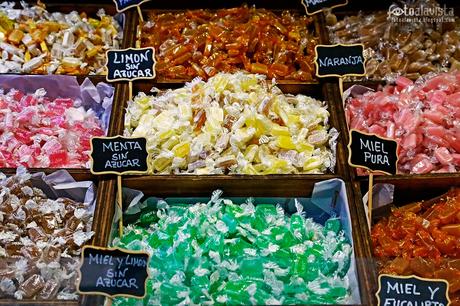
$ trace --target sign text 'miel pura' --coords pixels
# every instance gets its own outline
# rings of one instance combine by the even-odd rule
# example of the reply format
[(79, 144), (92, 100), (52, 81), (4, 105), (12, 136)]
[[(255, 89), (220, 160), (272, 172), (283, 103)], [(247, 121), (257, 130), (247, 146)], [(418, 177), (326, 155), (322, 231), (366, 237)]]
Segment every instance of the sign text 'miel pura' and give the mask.
[(349, 152), (349, 164), (355, 167), (360, 167), (368, 169), (372, 171), (378, 171), (390, 174), (396, 174), (398, 157), (397, 155), (398, 145), (396, 141), (384, 138), (377, 135), (364, 133), (353, 129), (350, 132), (350, 141), (348, 146)]

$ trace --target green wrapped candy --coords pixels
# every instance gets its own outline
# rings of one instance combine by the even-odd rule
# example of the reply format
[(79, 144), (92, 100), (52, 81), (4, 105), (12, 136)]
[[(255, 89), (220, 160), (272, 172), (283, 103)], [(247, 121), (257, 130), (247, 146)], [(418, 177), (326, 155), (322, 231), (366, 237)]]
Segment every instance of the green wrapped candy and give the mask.
[(178, 204), (172, 205), (160, 200), (156, 204), (149, 199), (138, 221), (125, 227), (124, 236), (114, 240), (114, 245), (133, 250), (145, 250), (151, 254), (149, 267), (151, 276), (147, 286), (147, 296), (142, 300), (115, 298), (114, 305), (164, 305), (215, 304), (219, 305), (302, 304), (337, 304), (350, 299), (351, 292), (347, 275), (352, 259), (352, 247), (346, 239), (339, 218), (330, 218), (323, 226), (306, 217), (300, 204), (296, 201), (297, 212), (291, 216), (286, 215), (280, 206), (268, 204), (253, 205), (250, 199), (242, 205), (236, 205), (232, 201), (220, 198), (220, 192), (214, 192), (210, 202), (192, 205)]

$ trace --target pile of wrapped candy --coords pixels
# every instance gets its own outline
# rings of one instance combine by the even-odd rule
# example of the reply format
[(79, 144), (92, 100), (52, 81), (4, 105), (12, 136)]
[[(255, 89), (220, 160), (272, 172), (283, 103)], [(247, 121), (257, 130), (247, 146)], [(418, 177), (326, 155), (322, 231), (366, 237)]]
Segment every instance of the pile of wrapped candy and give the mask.
[[(254, 205), (250, 199), (238, 206), (229, 199), (220, 198), (220, 192), (214, 192), (210, 201), (206, 203), (168, 205), (164, 200), (146, 199), (156, 205), (155, 209), (145, 209), (136, 224), (126, 226), (124, 236), (114, 239), (114, 245), (127, 249), (147, 251), (150, 255), (150, 278), (147, 283), (147, 295), (144, 300), (144, 304), (166, 305), (195, 304), (239, 305), (244, 304), (260, 305), (275, 304), (345, 304), (350, 302), (350, 287), (347, 274), (352, 258), (352, 247), (346, 239), (339, 218), (330, 218), (323, 226), (306, 217), (301, 204), (296, 201), (297, 212), (290, 216), (286, 215), (282, 207), (269, 204)], [(138, 300), (116, 298), (113, 305), (136, 305)]]
[(206, 174), (238, 173), (245, 174), (322, 173), (335, 166), (335, 143), (338, 131), (328, 125), (329, 115), (325, 103), (303, 95), (284, 95), (278, 87), (265, 81), (264, 76), (239, 73), (234, 74), (221, 73), (211, 78), (206, 82), (196, 79), (182, 88), (168, 91), (156, 96), (147, 96), (141, 92), (128, 106), (125, 119), (125, 134), (134, 137), (146, 137), (148, 150), (152, 153), (151, 170), (156, 173), (183, 173)]
[(374, 254), (378, 259), (380, 273), (385, 273), (401, 275), (416, 275), (426, 278), (446, 279), (449, 283), (449, 293), (452, 305), (459, 305), (460, 299), (460, 189), (456, 188), (439, 198), (424, 202), (416, 202), (393, 210), (390, 217), (383, 219), (372, 227), (372, 238), (374, 249)]
[(157, 62), (156, 70), (158, 76), (173, 79), (189, 79), (198, 76), (204, 79), (213, 76), (219, 72), (234, 72), (241, 69), (254, 73), (264, 74), (272, 78), (305, 81), (311, 81), (314, 77), (314, 49), (319, 40), (314, 33), (313, 18), (286, 11), (279, 15), (267, 10), (243, 6), (229, 9), (221, 9), (216, 11), (206, 10), (191, 10), (181, 13), (153, 13), (149, 16), (149, 20), (143, 27), (140, 38), (142, 47), (154, 47), (157, 52)]
[(350, 98), (346, 101), (346, 117), (349, 127), (397, 140), (400, 148), (398, 166), (399, 172), (420, 174), (434, 172), (456, 172), (460, 170), (460, 72), (454, 71), (435, 75), (431, 75), (414, 82), (404, 77), (396, 78), (396, 85), (387, 85), (382, 89), (375, 92), (370, 91)]
[(64, 74), (104, 74), (105, 52), (111, 49), (118, 49), (123, 35), (121, 27), (117, 21), (111, 16), (106, 15), (102, 8), (94, 18), (75, 11), (67, 14), (58, 12), (49, 13), (43, 5), (28, 6), (25, 2), (21, 2), (22, 8), (15, 8), (15, 2), (2, 2), (0, 6), (0, 73)]
[(47, 168), (79, 168), (86, 167), (89, 160), (90, 144), (91, 137), (105, 135), (100, 120), (91, 109), (86, 110), (71, 98), (63, 98), (49, 99), (44, 89), (38, 89), (34, 94), (27, 94), (11, 88), (7, 93), (0, 91), (0, 167), (10, 167), (14, 168), (23, 165), (28, 167)]
[[(400, 7), (395, 4), (385, 11), (369, 14), (361, 13), (353, 16), (349, 16), (338, 22), (335, 16), (329, 15), (328, 20), (331, 43), (361, 43), (365, 45), (368, 60), (366, 64), (367, 77), (374, 79), (381, 79), (392, 74), (401, 74), (412, 79), (416, 79), (422, 75), (432, 72), (446, 71), (451, 67), (460, 69), (460, 19), (453, 15), (448, 15), (454, 8), (450, 8), (446, 13), (442, 22), (395, 21), (391, 18), (403, 17), (406, 15), (390, 15), (392, 11), (397, 12)], [(410, 9), (423, 8), (432, 12), (438, 12), (442, 7), (434, 0), (419, 0), (414, 2), (402, 2)], [(442, 16), (432, 16), (438, 19)]]
[(92, 215), (86, 205), (67, 198), (49, 199), (42, 190), (32, 186), (31, 175), (21, 169), (16, 176), (0, 179), (0, 298), (31, 299), (77, 299), (76, 286), (77, 269), (80, 261), (79, 255), (81, 246), (93, 236), (91, 229)]

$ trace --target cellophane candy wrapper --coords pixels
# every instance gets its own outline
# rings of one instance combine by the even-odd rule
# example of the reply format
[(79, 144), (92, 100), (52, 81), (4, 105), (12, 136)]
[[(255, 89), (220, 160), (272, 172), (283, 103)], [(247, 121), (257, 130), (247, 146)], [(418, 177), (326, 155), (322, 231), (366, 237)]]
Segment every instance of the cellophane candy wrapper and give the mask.
[(358, 85), (353, 86), (344, 93), (346, 119), (350, 129), (355, 129), (396, 140), (399, 145), (399, 151), (398, 172), (414, 174), (437, 173), (451, 173), (460, 171), (460, 71), (452, 71), (446, 73), (430, 74), (414, 82), (402, 76), (398, 77), (393, 84), (386, 85), (375, 92), (371, 89)]
[(89, 16), (84, 12), (73, 11), (69, 13), (53, 12), (47, 11), (45, 5), (39, 1), (36, 5), (32, 6), (22, 1), (0, 3), (0, 73), (56, 74), (78, 75), (105, 74), (106, 51), (113, 49), (119, 49), (123, 36), (124, 15), (108, 16), (102, 8), (93, 16)]
[(80, 86), (75, 76), (35, 76), (1, 75), (0, 81), (0, 145), (0, 167), (13, 168), (21, 165), (32, 168), (82, 168), (89, 167), (90, 140), (94, 136), (103, 136), (107, 134), (115, 88), (105, 83), (94, 84), (86, 78)]
[(220, 73), (206, 81), (196, 78), (182, 88), (171, 90), (152, 96), (141, 93), (128, 103), (125, 118), (125, 136), (147, 137), (147, 150), (152, 154), (149, 163), (151, 172), (161, 174), (302, 174), (315, 174), (333, 172), (336, 161), (337, 130), (329, 125), (329, 114), (326, 103), (301, 94), (296, 95), (284, 94), (274, 83), (266, 81), (264, 76), (239, 72), (234, 74)]
[(315, 30), (314, 18), (292, 11), (276, 12), (245, 5), (238, 7), (215, 10), (188, 10), (181, 12), (150, 12), (147, 21), (143, 25), (139, 37), (142, 47), (155, 47), (157, 63), (156, 67), (157, 77), (169, 79), (191, 79), (196, 76), (206, 79), (215, 75), (219, 72), (235, 72), (239, 70), (245, 70), (252, 73), (264, 74), (270, 78), (293, 80), (305, 82), (312, 81), (315, 77), (314, 66), (315, 47), (319, 40), (318, 34)]
[(80, 252), (82, 245), (90, 239), (94, 234), (91, 230), (95, 201), (95, 191), (92, 182), (75, 182), (68, 172), (60, 170), (48, 175), (42, 173), (30, 174), (22, 167), (18, 167), (17, 174), (10, 177), (0, 174), (0, 299), (57, 299), (72, 300), (77, 299), (76, 288), (77, 269), (80, 262)]
[[(311, 198), (223, 198), (220, 190), (215, 191), (210, 198), (149, 198), (139, 203), (140, 194), (131, 193), (129, 197), (125, 195), (125, 204), (131, 203), (124, 215), (124, 236), (113, 239), (112, 245), (125, 249), (147, 251), (151, 257), (149, 268), (150, 277), (147, 283), (147, 295), (143, 301), (124, 298), (116, 298), (113, 305), (136, 305), (140, 304), (159, 305), (215, 305), (319, 304), (360, 304), (353, 246), (351, 224), (344, 184), (342, 180), (334, 179), (316, 184)], [(114, 235), (118, 226), (113, 223)]]
[[(460, 250), (460, 188), (452, 188), (451, 190), (437, 198), (414, 202), (398, 207), (391, 206), (391, 209), (384, 209), (383, 215), (373, 224), (371, 234), (374, 256), (377, 260), (377, 265), (379, 273), (399, 275), (416, 275), (424, 278), (445, 279), (449, 284), (449, 297), (453, 306), (460, 304)], [(383, 195), (378, 195), (379, 205), (388, 203), (391, 187), (385, 185), (380, 187), (376, 192)]]
[[(460, 69), (460, 52), (458, 46), (460, 42), (460, 19), (455, 14), (453, 7), (444, 6), (433, 0), (419, 0), (417, 1), (398, 1), (385, 10), (372, 13), (359, 13), (345, 18), (337, 22), (337, 18), (330, 13), (326, 18), (329, 28), (329, 34), (331, 42), (344, 44), (361, 43), (365, 46), (366, 68), (366, 77), (370, 79), (386, 79), (395, 75), (404, 75), (412, 80), (431, 72), (446, 72), (451, 68)], [(406, 11), (416, 11), (431, 12), (432, 16), (416, 16), (404, 14), (399, 14), (406, 6)], [(413, 19), (418, 18), (424, 21), (403, 21), (408, 17)]]

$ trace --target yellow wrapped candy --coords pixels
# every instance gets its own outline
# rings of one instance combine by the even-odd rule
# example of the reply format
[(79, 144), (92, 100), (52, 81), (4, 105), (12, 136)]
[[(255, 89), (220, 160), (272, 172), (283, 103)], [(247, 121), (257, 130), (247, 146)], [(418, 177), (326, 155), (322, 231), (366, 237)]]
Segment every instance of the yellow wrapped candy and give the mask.
[(152, 155), (151, 168), (152, 173), (232, 174), (251, 174), (322, 173), (334, 167), (335, 162), (334, 143), (337, 132), (327, 124), (329, 114), (323, 102), (303, 95), (285, 95), (276, 87), (268, 84), (263, 76), (240, 73), (220, 73), (206, 82), (196, 79), (181, 88), (167, 91), (156, 96), (147, 96), (142, 93), (128, 104), (125, 127), (125, 134), (135, 136), (143, 136), (148, 138), (149, 150)]

